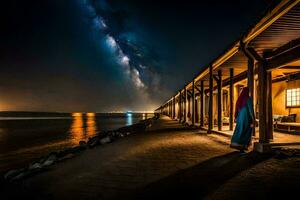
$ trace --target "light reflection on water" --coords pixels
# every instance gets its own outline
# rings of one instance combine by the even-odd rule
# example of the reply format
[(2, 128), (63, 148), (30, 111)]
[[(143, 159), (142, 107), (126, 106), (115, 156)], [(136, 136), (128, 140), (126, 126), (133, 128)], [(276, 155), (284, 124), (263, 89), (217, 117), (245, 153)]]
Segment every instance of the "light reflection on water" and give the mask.
[(97, 127), (96, 123), (95, 114), (93, 113), (88, 113), (84, 116), (83, 114), (75, 113), (71, 116), (73, 117), (72, 122), (70, 129), (71, 136), (72, 138), (72, 142), (73, 144), (77, 144), (82, 140), (86, 140), (90, 137), (94, 136), (95, 135), (97, 131)]
[(126, 118), (126, 126), (132, 125), (132, 114), (131, 113), (127, 113)]
[[(95, 113), (85, 113), (87, 114), (79, 113), (73, 113), (72, 116), (72, 121), (71, 126), (69, 131), (71, 135), (72, 144), (78, 144), (81, 140), (85, 140), (86, 141), (89, 137), (93, 137), (97, 133), (98, 129), (97, 128), (96, 117)], [(126, 116), (126, 126), (132, 125), (134, 120), (133, 121), (133, 117), (132, 113), (127, 113)], [(142, 114), (142, 118), (143, 120), (147, 118), (147, 114)]]
[(84, 128), (83, 117), (80, 115), (76, 116), (78, 115), (73, 115), (72, 123), (70, 129), (70, 131), (72, 139), (72, 143), (78, 144), (78, 143), (82, 138), (84, 134)]
[(11, 117), (7, 120), (0, 119), (0, 172), (13, 168), (21, 167), (25, 164), (31, 162), (36, 159), (53, 151), (57, 151), (77, 145), (82, 140), (87, 141), (89, 137), (93, 137), (97, 132), (101, 131), (114, 130), (121, 127), (131, 125), (138, 122), (139, 120), (151, 117), (151, 115), (147, 114), (145, 115), (128, 113), (124, 115), (97, 115), (94, 113), (73, 113), (71, 117), (57, 117), (49, 116), (49, 118), (45, 117), (39, 119), (29, 116), (33, 119), (28, 119), (28, 115), (21, 119), (15, 117)]
[(90, 137), (96, 134), (97, 130), (96, 119), (95, 120), (95, 115), (88, 115), (86, 121), (86, 129), (87, 137)]

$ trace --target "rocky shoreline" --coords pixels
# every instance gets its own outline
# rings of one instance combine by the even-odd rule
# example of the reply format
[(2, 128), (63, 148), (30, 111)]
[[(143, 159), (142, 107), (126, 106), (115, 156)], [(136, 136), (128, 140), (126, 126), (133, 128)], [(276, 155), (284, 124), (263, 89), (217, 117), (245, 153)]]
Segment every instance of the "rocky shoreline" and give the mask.
[(158, 116), (143, 120), (138, 123), (128, 126), (122, 127), (118, 129), (110, 131), (104, 131), (97, 133), (97, 135), (88, 139), (87, 141), (80, 141), (78, 146), (73, 147), (64, 149), (56, 152), (52, 152), (49, 154), (38, 159), (27, 166), (23, 168), (17, 169), (13, 169), (6, 172), (2, 178), (4, 183), (7, 182), (14, 182), (19, 181), (34, 175), (43, 171), (49, 170), (52, 165), (62, 162), (66, 160), (74, 157), (83, 151), (88, 150), (86, 149), (91, 149), (97, 146), (107, 144), (115, 141), (121, 138), (128, 136), (128, 135), (140, 132), (144, 132), (147, 127), (151, 126), (154, 120), (158, 119)]

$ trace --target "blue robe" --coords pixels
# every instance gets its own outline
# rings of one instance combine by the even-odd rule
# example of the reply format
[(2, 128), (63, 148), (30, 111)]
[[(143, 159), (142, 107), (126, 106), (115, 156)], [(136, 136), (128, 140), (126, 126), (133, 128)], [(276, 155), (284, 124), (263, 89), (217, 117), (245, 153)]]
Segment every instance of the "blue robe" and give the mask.
[(231, 141), (231, 147), (234, 148), (241, 150), (247, 149), (250, 143), (252, 135), (252, 130), (254, 129), (250, 126), (252, 125), (254, 121), (254, 117), (253, 102), (251, 96), (247, 101), (246, 103), (238, 113), (236, 119), (236, 125)]

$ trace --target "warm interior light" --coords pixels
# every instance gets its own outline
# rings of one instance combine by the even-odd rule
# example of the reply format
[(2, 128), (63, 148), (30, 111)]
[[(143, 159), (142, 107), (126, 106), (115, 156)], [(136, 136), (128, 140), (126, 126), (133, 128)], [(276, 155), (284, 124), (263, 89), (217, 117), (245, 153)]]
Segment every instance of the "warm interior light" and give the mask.
[(287, 89), (286, 92), (286, 105), (287, 107), (291, 107), (300, 106), (300, 88), (296, 88), (292, 89)]

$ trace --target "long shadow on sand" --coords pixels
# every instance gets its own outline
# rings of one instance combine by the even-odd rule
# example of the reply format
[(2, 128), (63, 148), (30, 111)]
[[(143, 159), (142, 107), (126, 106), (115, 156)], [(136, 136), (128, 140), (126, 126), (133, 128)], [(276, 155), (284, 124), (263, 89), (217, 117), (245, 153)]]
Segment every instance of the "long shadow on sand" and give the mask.
[(255, 152), (251, 152), (243, 155), (238, 152), (232, 152), (232, 153), (210, 159), (197, 165), (187, 169), (182, 170), (175, 174), (160, 180), (140, 189), (133, 198), (136, 199), (169, 199), (173, 197), (176, 199), (190, 199), (194, 198), (201, 199), (207, 195), (215, 190), (224, 183), (238, 174), (243, 171), (250, 168), (255, 165), (268, 159), (273, 156), (271, 154), (267, 155), (263, 155)]

